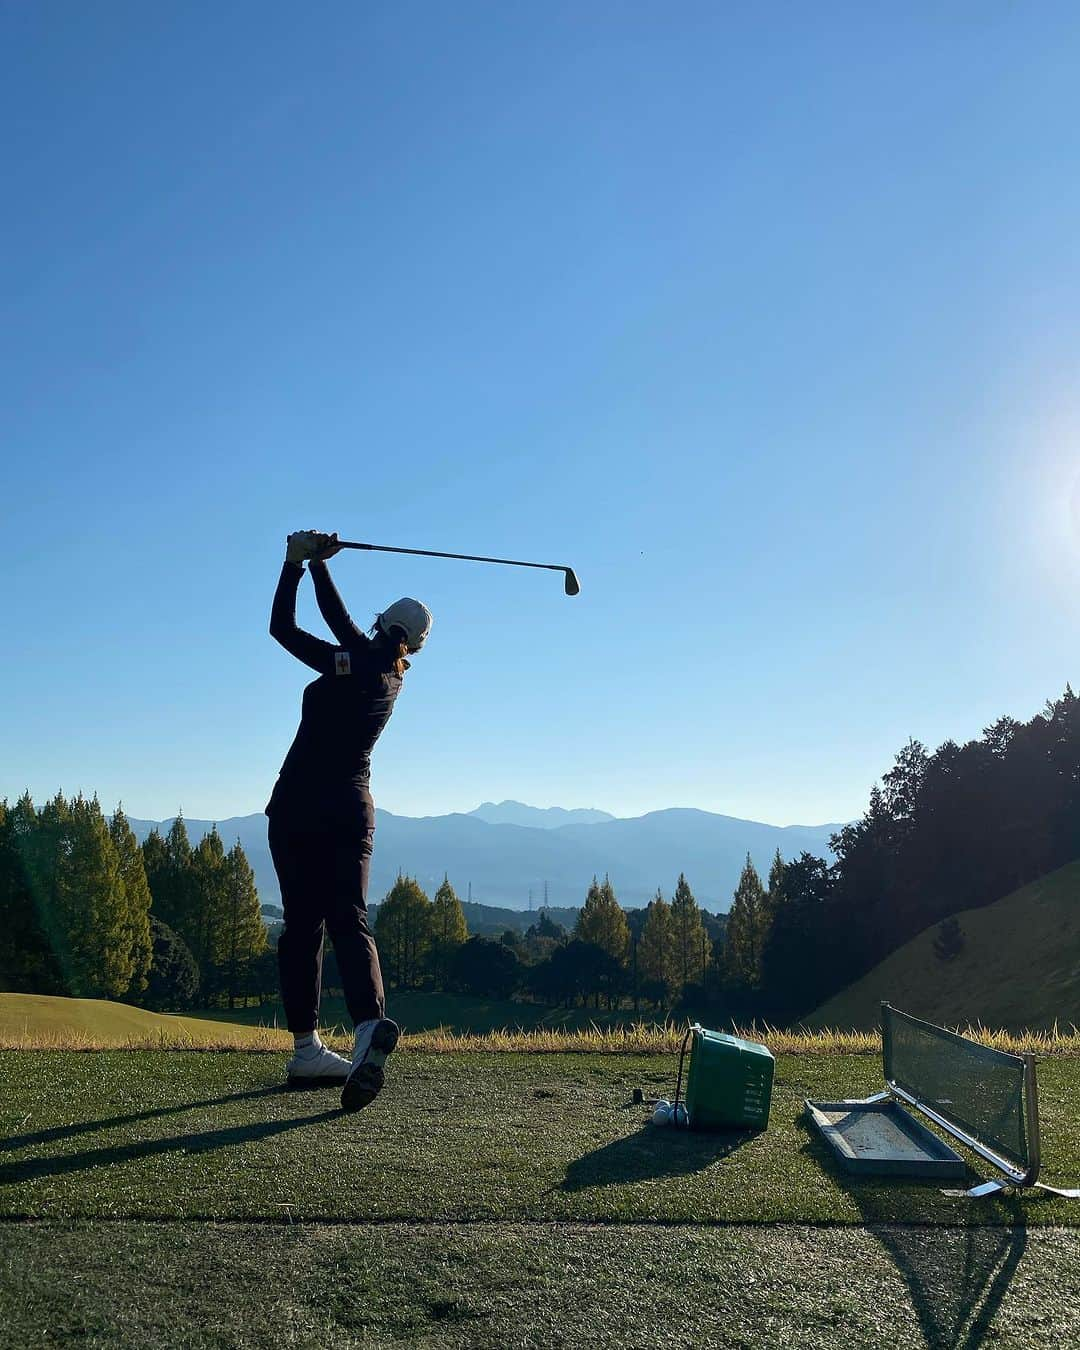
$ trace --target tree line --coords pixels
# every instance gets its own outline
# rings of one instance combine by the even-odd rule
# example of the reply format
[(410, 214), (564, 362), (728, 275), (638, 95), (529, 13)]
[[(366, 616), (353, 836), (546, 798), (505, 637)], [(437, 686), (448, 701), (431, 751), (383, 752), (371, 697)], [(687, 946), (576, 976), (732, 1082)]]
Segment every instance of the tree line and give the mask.
[(430, 900), (413, 877), (400, 876), (376, 911), (375, 930), (385, 977), (392, 986), (464, 992), (503, 1000), (521, 994), (549, 1004), (606, 1004), (610, 1009), (627, 1000), (636, 1008), (651, 1004), (657, 1008), (672, 1006), (691, 989), (704, 986), (716, 961), (715, 945), (723, 926), (700, 909), (684, 876), (680, 874), (670, 905), (660, 891), (646, 909), (625, 911), (620, 906), (609, 878), (593, 879), (571, 932), (542, 913), (523, 935), (508, 929), (498, 940), (469, 935), (461, 903), (447, 877)]
[(593, 881), (572, 932), (541, 918), (523, 937), (508, 931), (498, 943), (471, 938), (451, 961), (445, 954), (429, 968), (414, 955), (425, 950), (423, 892), (407, 877), (398, 884), (416, 890), (412, 964), (391, 966), (394, 982), (461, 988), (506, 997), (519, 992), (542, 1001), (680, 1009), (720, 1020), (758, 1018), (784, 1024), (806, 1015), (924, 929), (940, 925), (933, 950), (943, 964), (955, 959), (965, 942), (956, 912), (986, 905), (1080, 856), (1080, 701), (1070, 687), (1027, 722), (1001, 717), (970, 743), (947, 741), (932, 753), (916, 739), (904, 746), (871, 794), (865, 814), (832, 835), (833, 862), (806, 852), (788, 862), (777, 853), (764, 881), (748, 854), (726, 917), (700, 910), (682, 874), (669, 904), (659, 892), (646, 909), (622, 911), (609, 880)]
[(176, 1009), (201, 1003), (229, 1003), (258, 992), (276, 973), (265, 960), (267, 941), (252, 870), (239, 840), (227, 853), (215, 827), (193, 849), (181, 815), (164, 838), (155, 829), (140, 846), (121, 807), (106, 819), (96, 798), (58, 794), (38, 810), (27, 793), (12, 805), (0, 800), (0, 983), (7, 990), (123, 1000), (149, 1007)]
[(921, 931), (939, 924), (935, 953), (942, 963), (954, 959), (964, 942), (960, 924), (950, 920), (958, 911), (988, 905), (1030, 882), (1080, 857), (1080, 701), (1070, 687), (1027, 722), (1003, 716), (966, 744), (947, 741), (931, 754), (919, 740), (910, 740), (873, 790), (864, 816), (832, 835), (833, 864), (806, 852), (771, 876), (767, 891), (745, 872), (729, 918), (730, 941), (741, 949), (737, 979), (727, 990), (730, 1010), (737, 1015), (755, 1014), (781, 1022), (797, 1019), (858, 978)]
[[(622, 910), (609, 879), (593, 879), (571, 930), (542, 913), (524, 935), (509, 930), (497, 941), (469, 935), (462, 907), (447, 878), (430, 901), (413, 877), (400, 876), (377, 910), (375, 928), (388, 981), (399, 987), (465, 991), (502, 999), (521, 994), (543, 1002), (687, 1010), (720, 1018), (796, 1021), (925, 928), (938, 923), (937, 960), (954, 960), (965, 940), (954, 913), (987, 904), (1080, 856), (1080, 701), (1069, 687), (1027, 723), (1002, 717), (964, 746), (948, 740), (934, 752), (910, 740), (870, 795), (867, 812), (832, 836), (833, 862), (806, 853), (787, 863), (777, 853), (764, 882), (748, 855), (726, 917), (701, 910), (681, 873), (669, 903), (660, 892), (645, 909)], [(275, 993), (277, 978), (250, 866), (238, 841), (227, 853), (215, 828), (192, 848), (181, 816), (164, 837), (154, 830), (140, 847), (121, 809), (106, 820), (96, 799), (56, 797), (38, 810), (26, 794), (13, 805), (0, 801), (0, 982), (7, 989), (117, 998), (168, 1009)]]

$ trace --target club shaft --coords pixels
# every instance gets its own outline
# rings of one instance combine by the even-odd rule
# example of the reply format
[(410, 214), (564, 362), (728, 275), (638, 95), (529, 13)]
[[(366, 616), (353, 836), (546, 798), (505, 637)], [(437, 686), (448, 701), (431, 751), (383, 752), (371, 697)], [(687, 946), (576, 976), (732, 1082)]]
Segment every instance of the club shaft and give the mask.
[(419, 549), (382, 546), (367, 543), (338, 541), (341, 548), (360, 549), (371, 551), (379, 551), (420, 556), (445, 558), (538, 568), (565, 572), (569, 569), (565, 565), (548, 564), (475, 555), (468, 555)]

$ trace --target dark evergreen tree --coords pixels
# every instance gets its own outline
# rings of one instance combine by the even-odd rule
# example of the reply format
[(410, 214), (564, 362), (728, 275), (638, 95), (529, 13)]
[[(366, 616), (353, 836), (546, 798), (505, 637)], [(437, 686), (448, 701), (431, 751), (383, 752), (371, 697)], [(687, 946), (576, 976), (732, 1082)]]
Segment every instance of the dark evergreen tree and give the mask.
[(224, 847), (215, 825), (191, 852), (188, 868), (178, 873), (185, 905), (175, 927), (188, 944), (199, 968), (204, 993), (214, 999), (224, 995), (223, 976), (227, 945), (228, 880)]
[(120, 875), (123, 883), (125, 912), (124, 919), (133, 967), (131, 980), (125, 996), (137, 1002), (139, 996), (146, 986), (151, 960), (151, 936), (149, 918), (151, 895), (146, 875), (142, 851), (122, 809), (119, 805), (109, 822), (109, 833), (117, 854)]
[(151, 963), (146, 987), (139, 1001), (146, 1007), (157, 1011), (170, 1012), (182, 1011), (194, 1005), (199, 994), (199, 972), (193, 956), (181, 937), (159, 920), (151, 916), (149, 922), (152, 946)]
[(479, 937), (472, 937), (458, 947), (454, 953), (451, 974), (454, 984), (464, 992), (475, 996), (503, 1000), (509, 999), (518, 988), (522, 977), (523, 969), (515, 953), (502, 943)]
[(752, 860), (748, 852), (727, 920), (725, 932), (724, 964), (727, 981), (735, 990), (757, 989), (761, 982), (763, 914), (766, 903), (766, 893)]
[(549, 1003), (561, 1003), (571, 1007), (579, 1000), (584, 1004), (608, 988), (616, 986), (621, 977), (621, 966), (612, 956), (596, 944), (574, 939), (555, 948), (548, 959), (542, 962), (530, 972), (530, 988), (536, 996)]
[(771, 1020), (784, 1022), (811, 1012), (825, 997), (824, 991), (834, 986), (836, 946), (842, 939), (828, 908), (833, 877), (825, 860), (804, 851), (799, 858), (785, 865), (781, 903), (777, 906), (762, 954), (762, 998), (757, 1011)]
[(687, 984), (702, 982), (708, 964), (709, 948), (700, 909), (684, 874), (680, 873), (671, 904), (671, 929), (674, 949), (673, 968), (678, 988), (672, 992), (678, 994)]
[(152, 909), (155, 916), (181, 934), (193, 934), (197, 926), (196, 881), (193, 870), (193, 852), (183, 816), (179, 814), (173, 822), (164, 841), (156, 830), (152, 830), (143, 845), (144, 865), (152, 897)]
[(952, 962), (964, 949), (966, 939), (958, 919), (953, 916), (942, 921), (933, 942), (933, 949), (936, 956), (942, 962)]
[(223, 907), (216, 945), (216, 963), (219, 973), (219, 981), (230, 1008), (234, 1007), (236, 998), (247, 988), (249, 970), (267, 946), (267, 931), (261, 915), (254, 874), (238, 838), (224, 859), (223, 880)]
[(158, 829), (152, 828), (140, 847), (141, 849), (144, 871), (151, 896), (151, 905), (154, 915), (165, 922), (161, 915), (169, 908), (167, 896), (168, 884), (167, 876), (170, 863), (169, 850)]
[(647, 907), (638, 952), (638, 963), (641, 981), (641, 992), (659, 1007), (667, 1005), (672, 1001), (674, 991), (682, 986), (682, 967), (673, 930), (671, 909), (659, 888)]
[(0, 809), (0, 988), (17, 992), (59, 994), (66, 992), (66, 983), (57, 959), (56, 933), (42, 888), (45, 873), (38, 814), (27, 792), (11, 807), (4, 802)]

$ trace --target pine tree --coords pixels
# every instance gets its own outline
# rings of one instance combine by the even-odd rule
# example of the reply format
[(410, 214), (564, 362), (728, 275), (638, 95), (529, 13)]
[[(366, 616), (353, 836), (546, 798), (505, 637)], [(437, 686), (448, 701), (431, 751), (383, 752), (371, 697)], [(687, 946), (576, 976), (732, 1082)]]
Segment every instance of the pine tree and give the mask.
[(152, 943), (149, 919), (151, 896), (141, 850), (121, 806), (118, 806), (109, 824), (109, 833), (117, 852), (120, 872), (123, 881), (125, 897), (125, 918), (133, 965), (131, 982), (127, 993), (136, 998), (146, 987), (152, 956)]
[(27, 993), (57, 994), (65, 992), (64, 981), (55, 956), (47, 912), (42, 908), (40, 888), (40, 830), (38, 813), (28, 793), (24, 794), (12, 807), (4, 803), (0, 813), (0, 988)]
[(424, 969), (431, 940), (431, 902), (414, 878), (399, 875), (398, 879), (378, 908), (375, 927), (381, 957), (390, 980), (400, 987), (413, 987), (419, 983)]
[(119, 998), (129, 989), (135, 970), (131, 929), (119, 857), (96, 797), (88, 801), (80, 795), (67, 804), (60, 796), (47, 806), (53, 843), (58, 846), (51, 873), (51, 900), (58, 927), (62, 930), (69, 988), (75, 996)]
[(163, 843), (163, 852), (156, 847), (157, 832), (153, 830), (144, 847), (144, 861), (151, 890), (155, 916), (186, 938), (191, 925), (194, 906), (194, 879), (192, 871), (192, 850), (184, 819), (181, 813), (173, 822)]
[(672, 991), (678, 982), (675, 966), (675, 946), (672, 925), (671, 910), (658, 887), (655, 898), (648, 905), (638, 948), (639, 973), (643, 994), (654, 1001), (658, 1006), (670, 1000)]
[(574, 936), (576, 940), (593, 946), (615, 963), (611, 970), (597, 968), (594, 989), (597, 1007), (600, 1001), (601, 985), (606, 986), (609, 1007), (613, 1004), (619, 981), (614, 972), (625, 969), (630, 950), (630, 930), (625, 914), (619, 905), (610, 878), (606, 877), (601, 885), (594, 876), (575, 924)]
[(192, 1006), (199, 991), (199, 975), (194, 959), (182, 938), (161, 921), (151, 916), (152, 957), (148, 981), (140, 1000), (143, 1006), (159, 1011), (176, 1012)]
[(152, 828), (141, 846), (143, 866), (152, 899), (151, 902), (155, 917), (160, 917), (160, 913), (165, 907), (166, 874), (169, 866), (169, 856), (166, 843), (156, 828)]
[(223, 909), (219, 931), (216, 935), (216, 960), (223, 989), (232, 1008), (251, 967), (267, 946), (267, 931), (261, 915), (254, 874), (239, 839), (225, 857), (223, 871)]
[(187, 878), (187, 907), (174, 926), (187, 943), (198, 965), (204, 988), (213, 993), (219, 992), (222, 980), (222, 966), (227, 950), (226, 922), (227, 906), (225, 852), (220, 835), (215, 825), (200, 841), (192, 853)]
[(765, 889), (748, 852), (727, 920), (724, 949), (724, 965), (727, 978), (735, 987), (756, 988), (760, 985), (762, 946), (761, 942), (762, 914), (765, 907)]
[(578, 940), (594, 943), (620, 963), (625, 964), (629, 952), (630, 940), (629, 928), (625, 914), (619, 905), (613, 888), (607, 876), (600, 885), (594, 876), (575, 924), (574, 935)]
[(671, 924), (674, 947), (674, 971), (679, 993), (688, 985), (705, 981), (709, 952), (707, 936), (701, 916), (701, 912), (684, 874), (680, 873), (671, 904)]
[(468, 938), (468, 929), (460, 901), (444, 873), (444, 880), (438, 889), (432, 902), (431, 921), (431, 941), (429, 954), (430, 968), (436, 989), (445, 989), (454, 953)]
[(45, 963), (51, 971), (54, 992), (73, 995), (73, 975), (69, 958), (67, 924), (57, 900), (57, 881), (58, 860), (70, 847), (70, 811), (66, 799), (59, 792), (38, 811), (26, 793), (15, 807), (15, 827), (20, 848), (27, 886), (34, 908), (34, 923), (41, 937), (41, 950), (48, 954)]
[(785, 864), (779, 849), (777, 848), (769, 872), (767, 889), (763, 896), (758, 918), (756, 951), (757, 955), (758, 980), (760, 984), (762, 965), (762, 956), (768, 945), (777, 914), (786, 901), (785, 875)]

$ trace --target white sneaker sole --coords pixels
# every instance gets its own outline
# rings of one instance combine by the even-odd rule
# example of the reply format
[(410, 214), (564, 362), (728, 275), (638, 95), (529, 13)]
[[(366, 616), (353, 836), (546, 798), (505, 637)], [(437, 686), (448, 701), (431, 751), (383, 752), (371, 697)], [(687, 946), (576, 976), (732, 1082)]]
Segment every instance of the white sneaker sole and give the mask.
[(389, 1019), (381, 1019), (374, 1029), (370, 1046), (363, 1060), (353, 1068), (344, 1085), (341, 1100), (342, 1110), (355, 1111), (366, 1107), (378, 1094), (384, 1083), (384, 1066), (386, 1058), (396, 1047), (400, 1034), (397, 1024)]

